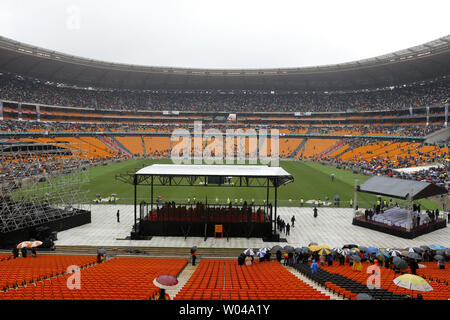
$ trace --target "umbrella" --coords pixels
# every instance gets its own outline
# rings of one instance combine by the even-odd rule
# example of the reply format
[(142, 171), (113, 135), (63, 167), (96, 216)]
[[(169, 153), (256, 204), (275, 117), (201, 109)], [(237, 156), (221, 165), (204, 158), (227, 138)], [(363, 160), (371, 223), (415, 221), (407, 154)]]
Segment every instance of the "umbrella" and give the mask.
[(331, 250), (326, 248), (323, 248), (319, 249), (318, 253), (319, 255), (323, 255), (325, 256), (330, 254), (331, 252)]
[(30, 247), (32, 248), (37, 247), (43, 244), (43, 242), (39, 241), (33, 241), (30, 243)]
[(365, 252), (368, 254), (375, 253), (379, 251), (377, 248), (373, 247), (368, 247), (370, 248), (367, 248)]
[(197, 250), (197, 246), (193, 246), (191, 249), (191, 252), (195, 252)]
[(361, 261), (361, 256), (353, 254), (352, 256), (351, 254), (349, 258), (352, 260), (357, 261)]
[(369, 248), (362, 246), (360, 246), (358, 247), (360, 251), (365, 252), (367, 252), (365, 251)]
[(391, 256), (394, 257), (399, 257), (401, 254), (402, 253), (398, 250), (392, 250), (390, 253)]
[(441, 255), (435, 255), (434, 258), (436, 260), (442, 260), (445, 258)]
[(402, 250), (404, 251), (401, 251), (401, 255), (405, 257), (410, 253), (410, 252), (406, 250)]
[(270, 251), (276, 251), (274, 252), (279, 251), (283, 250), (283, 249), (281, 246), (277, 245), (276, 245), (270, 249), (272, 250)]
[(394, 279), (393, 281), (396, 285), (407, 289), (419, 291), (432, 291), (433, 289), (432, 287), (426, 280), (419, 276), (411, 274), (404, 274)]
[(176, 277), (169, 275), (161, 275), (153, 280), (153, 284), (158, 287), (164, 289), (169, 289), (177, 285), (178, 283), (178, 279), (177, 281)]
[(430, 247), (429, 247), (425, 245), (421, 246), (420, 247), (420, 248), (426, 251), (430, 251)]
[(31, 243), (29, 241), (26, 241), (19, 243), (17, 246), (18, 249), (26, 248), (30, 247)]
[(355, 244), (347, 244), (343, 246), (343, 249), (347, 248), (351, 249), (352, 248), (356, 248), (359, 246)]
[(399, 257), (395, 256), (392, 261), (394, 265), (395, 266), (399, 269), (407, 269), (408, 267), (408, 265), (406, 261)]
[(376, 254), (376, 258), (381, 261), (385, 261), (386, 260), (386, 256), (381, 252), (379, 250)]
[(99, 249), (98, 249), (97, 253), (100, 254), (106, 254), (106, 249), (102, 248), (101, 248)]
[(307, 247), (304, 246), (300, 249), (302, 249), (303, 253), (309, 253), (311, 250)]
[(411, 253), (408, 253), (407, 257), (413, 259), (418, 260), (422, 260), (422, 256), (417, 253), (413, 252), (409, 252)]
[(117, 194), (115, 193), (110, 194), (113, 196), (117, 196)]
[(102, 195), (98, 193), (97, 192), (96, 197), (100, 197)]
[(294, 252), (294, 247), (290, 246), (291, 245), (286, 245), (283, 249), (287, 252)]
[(318, 247), (322, 249), (323, 248), (330, 250), (332, 250), (330, 249), (332, 248), (327, 245), (322, 245)]
[(247, 249), (243, 251), (245, 252), (242, 252), (246, 255), (253, 256), (255, 254), (253, 250), (250, 248)]
[(349, 250), (350, 255), (360, 255), (360, 250), (357, 248), (353, 248)]
[(356, 300), (373, 300), (375, 299), (371, 296), (365, 293), (361, 293), (356, 296)]
[(294, 249), (294, 252), (298, 254), (301, 254), (303, 252), (302, 248), (298, 247)]
[(312, 242), (308, 244), (308, 247), (312, 245), (318, 246), (318, 243), (314, 242)]
[(316, 252), (316, 251), (320, 250), (320, 247), (316, 245), (310, 245), (309, 248), (312, 252)]
[(256, 256), (257, 254), (257, 257), (261, 258), (265, 256), (267, 252), (266, 248), (262, 248), (258, 250)]
[(438, 244), (432, 244), (428, 247), (430, 247), (430, 249), (435, 250), (446, 250), (446, 248)]

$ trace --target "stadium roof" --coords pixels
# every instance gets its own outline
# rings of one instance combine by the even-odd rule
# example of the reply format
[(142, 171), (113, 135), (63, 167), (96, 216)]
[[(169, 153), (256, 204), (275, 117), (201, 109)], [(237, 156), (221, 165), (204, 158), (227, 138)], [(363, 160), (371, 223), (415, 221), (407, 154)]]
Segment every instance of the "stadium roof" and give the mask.
[(418, 46), (376, 57), (347, 63), (297, 68), (257, 69), (207, 69), (156, 67), (114, 63), (78, 57), (21, 43), (4, 37), (0, 37), (0, 72), (6, 72), (53, 82), (82, 87), (142, 90), (222, 90), (303, 91), (343, 91), (382, 88), (429, 80), (450, 75), (450, 35)]
[(436, 195), (445, 194), (447, 190), (434, 184), (425, 182), (410, 180), (406, 180), (387, 177), (374, 176), (358, 187), (358, 191), (403, 199), (408, 199), (411, 192), (411, 199), (414, 200), (425, 198)]

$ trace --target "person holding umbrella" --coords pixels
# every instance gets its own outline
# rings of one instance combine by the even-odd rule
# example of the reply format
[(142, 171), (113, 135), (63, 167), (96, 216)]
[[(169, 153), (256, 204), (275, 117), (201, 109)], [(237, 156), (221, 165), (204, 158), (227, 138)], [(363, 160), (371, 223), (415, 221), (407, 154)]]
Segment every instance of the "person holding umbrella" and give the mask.
[(311, 268), (312, 274), (313, 274), (317, 273), (318, 267), (319, 269), (319, 265), (316, 262), (315, 260), (312, 260)]
[(417, 262), (414, 258), (410, 258), (409, 265), (409, 266), (411, 270), (411, 274), (412, 274), (416, 275), (416, 271), (419, 267)]
[(444, 268), (445, 270), (446, 261), (445, 263), (445, 258), (443, 257), (440, 259), (438, 259), (437, 264), (439, 268), (443, 270)]
[(193, 246), (195, 247), (192, 247), (190, 251), (192, 260), (192, 265), (195, 266), (195, 262), (197, 253), (196, 250), (197, 250), (197, 246)]
[(159, 292), (158, 293), (155, 297), (155, 300), (169, 300), (171, 299), (169, 295), (166, 293), (164, 288), (160, 288)]
[(282, 257), (282, 255), (281, 250), (277, 250), (276, 253), (276, 257), (278, 262), (281, 263)]
[(31, 248), (31, 252), (34, 258), (38, 257), (37, 256), (37, 252), (36, 248), (41, 245), (42, 245), (42, 242), (41, 241), (37, 241), (35, 240), (30, 242), (29, 247)]
[(19, 254), (19, 249), (16, 247), (15, 246), (12, 250), (13, 257), (14, 259), (18, 258)]
[(174, 276), (168, 275), (161, 275), (153, 280), (153, 284), (157, 287), (160, 288), (159, 293), (155, 296), (155, 300), (169, 300), (171, 299), (169, 295), (164, 290), (169, 289), (174, 287), (178, 284), (178, 280)]

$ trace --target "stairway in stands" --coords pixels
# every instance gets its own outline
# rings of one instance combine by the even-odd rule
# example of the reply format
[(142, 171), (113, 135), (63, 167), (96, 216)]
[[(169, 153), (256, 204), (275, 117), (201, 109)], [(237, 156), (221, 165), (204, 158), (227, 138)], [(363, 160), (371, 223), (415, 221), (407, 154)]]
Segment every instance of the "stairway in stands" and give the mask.
[[(297, 148), (291, 153), (290, 157), (297, 158), (297, 159), (302, 158), (308, 138), (306, 138), (301, 141), (303, 142), (300, 142)], [(308, 134), (311, 132), (311, 128), (308, 128), (306, 134)]]
[(347, 152), (350, 151), (351, 148), (349, 144), (348, 145), (349, 141), (343, 140), (343, 144), (339, 147), (340, 151), (339, 153), (334, 155), (333, 158), (335, 159), (339, 159), (339, 157), (340, 157)]
[(324, 287), (326, 286), (326, 283), (332, 283), (354, 294), (358, 294), (363, 293), (367, 294), (371, 296), (377, 300), (405, 300), (407, 297), (404, 295), (399, 295), (385, 289), (379, 288), (375, 288), (371, 289), (366, 285), (354, 280), (348, 278), (342, 275), (335, 273), (331, 273), (321, 268), (319, 268), (315, 274), (312, 274), (309, 264), (304, 263), (300, 263), (295, 265), (295, 269), (301, 273), (308, 278), (319, 284)]
[(329, 154), (330, 154), (335, 151), (336, 151), (342, 147), (345, 143), (343, 140), (338, 141), (338, 142), (327, 149), (319, 154), (316, 158), (316, 160), (319, 160), (325, 157)]
[(330, 297), (331, 300), (345, 300), (347, 299), (326, 289), (325, 288), (318, 285), (313, 281), (305, 276), (300, 272), (298, 271), (293, 267), (289, 266), (285, 266), (286, 269), (293, 274), (302, 281), (309, 285), (320, 292)]
[(126, 148), (122, 147), (124, 146), (120, 147), (121, 144), (113, 137), (111, 138), (105, 137), (101, 137), (100, 140), (106, 145), (111, 148), (115, 151), (120, 154), (124, 154), (128, 159), (132, 157), (131, 152), (129, 152)]
[(146, 151), (145, 142), (143, 136), (141, 136), (142, 145), (143, 151), (142, 155), (145, 157), (146, 155)]

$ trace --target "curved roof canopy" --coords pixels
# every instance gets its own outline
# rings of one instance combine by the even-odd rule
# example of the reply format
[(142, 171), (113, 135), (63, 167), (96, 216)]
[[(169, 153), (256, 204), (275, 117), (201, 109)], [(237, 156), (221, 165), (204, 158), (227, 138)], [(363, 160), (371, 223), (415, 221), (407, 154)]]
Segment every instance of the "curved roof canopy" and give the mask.
[(296, 68), (258, 69), (198, 69), (144, 66), (112, 63), (78, 57), (25, 44), (0, 36), (0, 72), (6, 72), (53, 82), (82, 87), (141, 90), (227, 90), (300, 91), (345, 91), (388, 87), (429, 80), (450, 75), (450, 35), (418, 46), (368, 59), (339, 64)]

